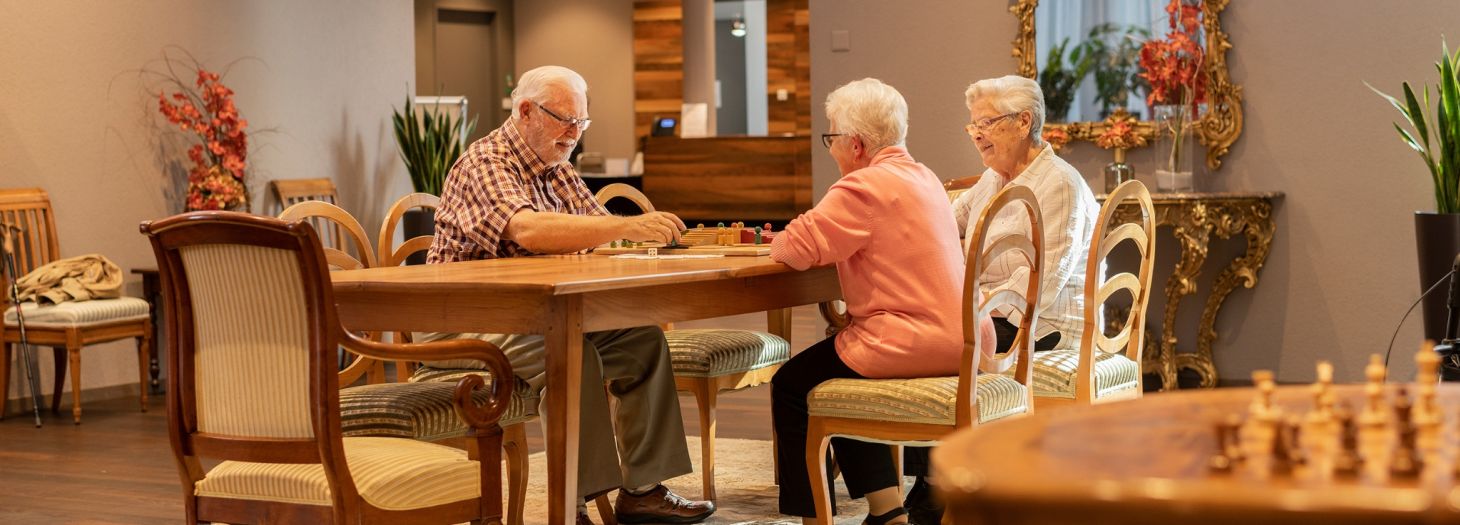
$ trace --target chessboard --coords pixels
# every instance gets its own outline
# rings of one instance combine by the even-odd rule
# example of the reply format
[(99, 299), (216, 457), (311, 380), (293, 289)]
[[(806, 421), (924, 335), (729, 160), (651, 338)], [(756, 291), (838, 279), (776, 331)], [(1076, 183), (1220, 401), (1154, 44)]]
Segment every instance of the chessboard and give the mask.
[(1387, 370), (1383, 359), (1375, 353), (1366, 367), (1363, 402), (1357, 410), (1345, 403), (1336, 403), (1333, 391), (1333, 366), (1327, 362), (1317, 363), (1317, 380), (1311, 387), (1311, 407), (1302, 414), (1273, 402), (1274, 380), (1271, 371), (1261, 370), (1252, 373), (1257, 392), (1244, 417), (1235, 413), (1215, 423), (1216, 453), (1207, 461), (1211, 471), (1238, 474), (1257, 479), (1289, 478), (1312, 483), (1343, 483), (1346, 479), (1369, 486), (1408, 481), (1421, 484), (1452, 483), (1460, 470), (1453, 424), (1436, 402), (1440, 358), (1428, 343), (1415, 356), (1417, 374), (1413, 384), (1386, 387)]
[(617, 241), (594, 249), (593, 253), (603, 255), (619, 255), (623, 254), (648, 255), (652, 249), (657, 254), (669, 255), (682, 254), (740, 256), (768, 256), (770, 252), (770, 244), (774, 239), (776, 232), (771, 231), (772, 225), (768, 223), (760, 227), (748, 227), (737, 221), (727, 226), (721, 223), (714, 227), (706, 227), (703, 223), (681, 234), (680, 244), (672, 245), (656, 242), (643, 242)]

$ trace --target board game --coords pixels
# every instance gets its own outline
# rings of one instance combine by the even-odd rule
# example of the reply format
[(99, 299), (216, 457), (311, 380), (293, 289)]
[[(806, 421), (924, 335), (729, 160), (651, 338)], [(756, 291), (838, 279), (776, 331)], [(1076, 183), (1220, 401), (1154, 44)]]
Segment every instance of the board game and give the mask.
[(651, 249), (660, 254), (670, 255), (679, 254), (691, 254), (737, 256), (768, 256), (770, 252), (770, 244), (774, 239), (776, 232), (771, 231), (771, 223), (760, 227), (747, 227), (743, 223), (737, 222), (727, 226), (721, 223), (713, 227), (706, 227), (703, 223), (683, 233), (679, 245), (667, 245), (657, 242), (642, 242), (618, 241), (596, 248), (593, 253), (603, 255), (620, 255), (624, 254), (645, 255), (649, 254)]

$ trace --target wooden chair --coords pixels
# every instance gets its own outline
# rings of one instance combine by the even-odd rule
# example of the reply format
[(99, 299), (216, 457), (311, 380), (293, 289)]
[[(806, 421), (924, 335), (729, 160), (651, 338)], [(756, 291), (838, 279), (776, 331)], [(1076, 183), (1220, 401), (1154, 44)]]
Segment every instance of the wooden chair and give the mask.
[[(541, 393), (533, 389), (524, 381), (514, 378), (517, 385), (511, 405), (500, 421), (503, 431), (503, 449), (508, 467), (508, 498), (507, 525), (523, 525), (529, 465), (529, 454), (525, 424), (535, 419)], [(407, 210), (418, 207), (432, 209), (439, 207), (439, 197), (423, 193), (413, 193), (398, 199), (390, 208), (380, 230), (378, 238), (378, 259), (382, 266), (398, 266), (415, 253), (429, 249), (432, 237), (420, 236), (405, 240), (400, 246), (393, 246), (394, 234), (400, 220)], [(480, 371), (472, 369), (439, 369), (428, 367), (414, 369), (405, 379), (397, 379), (410, 384), (429, 385), (453, 382)], [(610, 499), (604, 494), (595, 498), (601, 519), (608, 525), (615, 523)], [(445, 441), (464, 435), (467, 429), (463, 427), (458, 429), (438, 428), (429, 430), (429, 434), (439, 440)], [(402, 332), (396, 334), (397, 341), (410, 341), (410, 333)], [(402, 370), (407, 363), (397, 362), (398, 370)]]
[[(342, 436), (336, 353), (339, 344), (377, 360), (474, 358), (484, 362), (493, 377), (510, 377), (511, 366), (499, 348), (477, 340), (403, 345), (367, 341), (347, 332), (338, 322), (324, 253), (313, 229), (306, 224), (231, 212), (198, 212), (142, 223), (140, 230), (150, 238), (162, 277), (169, 335), (168, 418), (170, 439), (182, 480), (187, 522), (257, 523), (262, 522), (311, 523), (493, 522), (501, 517), (499, 417), (508, 409), (514, 385), (494, 380), (489, 387), (479, 374), (462, 380), (455, 387), (455, 412), (468, 424), (475, 447), (469, 451), (408, 439)], [(223, 460), (205, 473), (201, 458)], [(485, 406), (472, 401), (479, 390), (487, 393)]]
[(953, 179), (944, 182), (943, 186), (948, 195), (950, 203), (956, 200), (959, 196), (977, 183), (980, 179), (982, 175), (971, 176)]
[[(281, 211), (301, 202), (320, 201), (335, 205), (339, 205), (336, 187), (330, 178), (317, 178), (313, 179), (287, 179), (270, 181), (270, 187), (279, 205)], [(329, 223), (321, 221), (311, 221), (311, 225), (315, 228), (323, 246), (338, 249), (346, 244), (346, 239), (342, 239), (342, 232)]]
[[(1088, 254), (1085, 287), (1085, 321), (1079, 349), (1042, 351), (1034, 353), (1035, 403), (1038, 409), (1063, 405), (1100, 403), (1141, 397), (1143, 389), (1141, 355), (1144, 342), (1144, 324), (1155, 252), (1155, 217), (1149, 192), (1140, 181), (1128, 181), (1109, 195), (1100, 212)], [(1104, 303), (1122, 291), (1128, 292), (1131, 302), (1130, 310), (1122, 330), (1113, 337), (1106, 336), (1099, 322)], [(1129, 240), (1141, 254), (1138, 274), (1124, 272), (1102, 279), (1101, 270), (1112, 249)], [(1136, 214), (1117, 213), (1122, 206), (1135, 207)]]
[[(968, 254), (963, 293), (964, 345), (958, 376), (908, 379), (833, 379), (815, 387), (808, 396), (809, 419), (806, 446), (806, 463), (815, 500), (818, 523), (831, 523), (831, 500), (827, 488), (826, 459), (830, 437), (834, 436), (899, 445), (933, 445), (953, 431), (1033, 411), (1032, 364), (1033, 337), (1042, 271), (1042, 220), (1035, 196), (1027, 187), (1011, 185), (997, 195), (979, 218)], [(994, 358), (998, 370), (1014, 370), (1013, 374), (978, 373), (982, 345), (978, 320), (1002, 305), (1012, 305), (1022, 311), (1018, 334), (1008, 352)], [(1009, 288), (983, 298), (977, 282), (991, 261), (1011, 251), (1029, 261), (1030, 279), (1024, 293)], [(1012, 235), (995, 239), (983, 250), (991, 221), (1007, 206), (1029, 216), (1030, 236)], [(895, 458), (902, 456), (897, 446), (891, 450)]]
[[(70, 369), (73, 421), (79, 425), (81, 421), (81, 349), (86, 346), (133, 337), (137, 343), (141, 411), (147, 411), (149, 358), (153, 332), (148, 301), (139, 298), (122, 297), (111, 299), (97, 299), (41, 306), (32, 301), (21, 305), (26, 323), (27, 342), (32, 345), (53, 347), (55, 377), (51, 407), (53, 412), (58, 412), (68, 364)], [(59, 243), (48, 193), (38, 188), (23, 189), (0, 189), (0, 223), (11, 223), (23, 229), (15, 242), (16, 270), (22, 276), (37, 268), (60, 258)], [(4, 293), (0, 303), (5, 312), (3, 330), (4, 351), (0, 359), (0, 419), (5, 416), (4, 396), (8, 393), (12, 347), (20, 342), (19, 323), (15, 305), (9, 305), (9, 293)], [(10, 278), (2, 278), (0, 283), (8, 283)], [(1, 277), (9, 269), (0, 269)]]
[[(676, 330), (666, 327), (665, 336), (670, 350), (677, 390), (694, 394), (698, 406), (701, 441), (702, 499), (714, 501), (716, 497), (714, 482), (714, 445), (716, 430), (715, 415), (718, 393), (736, 391), (768, 383), (776, 372), (790, 358), (789, 343), (781, 336), (759, 331), (712, 329), (688, 329)], [(646, 213), (655, 211), (647, 196), (631, 186), (618, 182), (604, 187), (595, 196), (601, 205), (614, 198), (626, 198)]]

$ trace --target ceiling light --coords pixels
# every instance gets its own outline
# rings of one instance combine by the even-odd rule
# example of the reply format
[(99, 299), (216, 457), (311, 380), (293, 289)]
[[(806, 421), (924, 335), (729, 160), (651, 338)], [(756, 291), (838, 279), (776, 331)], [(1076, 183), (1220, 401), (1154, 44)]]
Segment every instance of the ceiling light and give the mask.
[(730, 32), (733, 37), (743, 37), (747, 35), (746, 24), (739, 14), (732, 22)]

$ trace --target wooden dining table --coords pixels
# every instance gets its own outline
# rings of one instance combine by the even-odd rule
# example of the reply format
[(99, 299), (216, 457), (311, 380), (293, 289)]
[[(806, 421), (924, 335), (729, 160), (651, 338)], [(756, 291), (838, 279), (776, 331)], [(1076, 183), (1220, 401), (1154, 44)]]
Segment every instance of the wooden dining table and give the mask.
[(766, 311), (769, 331), (790, 340), (790, 307), (840, 299), (840, 287), (833, 266), (797, 271), (763, 256), (690, 259), (627, 259), (596, 255), (527, 257), (330, 272), (340, 320), (350, 330), (418, 331), (541, 334), (546, 337), (546, 415), (546, 446), (548, 469), (549, 523), (568, 523), (576, 514), (580, 390), (583, 333)]

